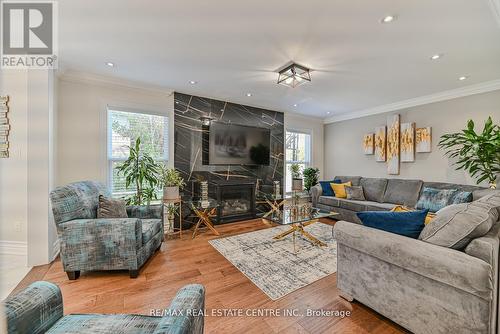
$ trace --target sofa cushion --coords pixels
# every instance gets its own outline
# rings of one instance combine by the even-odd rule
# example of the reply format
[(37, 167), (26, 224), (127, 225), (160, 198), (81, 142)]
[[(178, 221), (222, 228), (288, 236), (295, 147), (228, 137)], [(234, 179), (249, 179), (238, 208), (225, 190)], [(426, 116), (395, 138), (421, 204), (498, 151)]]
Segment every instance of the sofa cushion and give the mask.
[(332, 183), (330, 184), (333, 190), (334, 196), (338, 198), (346, 198), (347, 196), (345, 188), (347, 186), (352, 186), (351, 180), (350, 182), (337, 184), (338, 183)]
[(440, 189), (424, 187), (416, 206), (417, 209), (428, 209), (432, 212), (436, 212), (440, 210), (448, 205), (452, 204), (452, 198), (456, 193), (458, 189)]
[(417, 203), (422, 185), (424, 181), (418, 180), (390, 179), (387, 184), (387, 187), (385, 191), (383, 203), (384, 202), (399, 204), (404, 205), (408, 207), (415, 207)]
[(335, 207), (339, 207), (339, 199), (335, 197), (331, 196), (320, 196), (318, 200), (318, 203), (329, 206)]
[(345, 209), (357, 212), (360, 211), (388, 211), (392, 209), (398, 205), (390, 203), (381, 203), (370, 201), (359, 201), (355, 200), (341, 199), (333, 197), (325, 196), (320, 196), (318, 202), (320, 204), (324, 206), (335, 208), (341, 207)]
[(140, 315), (110, 314), (111, 315), (97, 314), (71, 314), (63, 317), (50, 329), (46, 332), (47, 334), (80, 333), (153, 333), (158, 326), (162, 318), (163, 317), (156, 317)]
[(345, 189), (347, 195), (347, 199), (364, 201), (366, 200), (364, 194), (363, 187), (361, 186), (346, 186)]
[(437, 212), (436, 217), (425, 227), (420, 235), (419, 239), (437, 245), (460, 250), (464, 249), (471, 240), (485, 235), (498, 220), (499, 216), (500, 202), (500, 193), (486, 196), (475, 202), (450, 205)]
[(365, 211), (389, 211), (395, 208), (398, 205), (391, 203), (381, 203), (370, 201), (366, 201), (365, 204)]
[(340, 183), (346, 183), (350, 181), (351, 182), (353, 186), (359, 186), (360, 184), (361, 176), (337, 176), (333, 179), (338, 180), (340, 180)]
[(342, 199), (339, 199), (339, 207), (349, 210), (357, 212), (366, 210), (365, 209), (365, 201), (361, 201), (344, 199), (340, 198)]
[(378, 202), (384, 202), (384, 193), (386, 189), (388, 179), (383, 178), (363, 178), (360, 180), (360, 184), (363, 188), (366, 200)]
[(401, 235), (417, 239), (424, 227), (424, 223), (428, 210), (419, 210), (421, 211), (399, 212), (386, 211), (382, 212), (370, 211), (358, 212), (357, 215), (365, 226), (374, 228)]
[(109, 198), (102, 196), (104, 195), (99, 195), (99, 201), (97, 213), (97, 218), (128, 218), (125, 201), (118, 199)]
[(459, 190), (452, 196), (451, 200), (452, 204), (456, 204), (467, 203), (472, 202), (473, 198), (473, 196), (472, 192), (466, 191), (459, 191)]
[[(397, 206), (390, 210), (390, 211), (397, 212), (407, 212), (416, 211), (415, 209), (404, 206), (398, 205)], [(436, 214), (431, 212), (428, 212), (424, 223), (427, 225), (428, 224), (435, 218)]]
[(333, 180), (331, 181), (319, 181), (320, 184), (322, 189), (322, 195), (325, 196), (334, 196), (334, 194), (333, 190), (331, 186), (331, 183), (340, 183), (340, 180)]
[(142, 239), (143, 245), (145, 244), (152, 239), (154, 235), (155, 235), (160, 231), (162, 223), (161, 219), (142, 219)]

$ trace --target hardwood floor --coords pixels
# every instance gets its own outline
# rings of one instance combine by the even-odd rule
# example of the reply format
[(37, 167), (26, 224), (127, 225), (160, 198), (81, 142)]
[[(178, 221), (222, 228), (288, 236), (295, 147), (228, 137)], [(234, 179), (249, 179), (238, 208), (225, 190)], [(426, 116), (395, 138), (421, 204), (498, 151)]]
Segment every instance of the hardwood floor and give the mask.
[[(332, 317), (307, 317), (303, 316), (291, 317), (223, 317), (209, 316), (205, 318), (205, 333), (378, 333), (407, 333), (402, 328), (357, 302), (350, 303), (339, 297), (336, 287), (336, 274), (331, 275), (275, 301), (271, 300), (247, 278), (209, 244), (209, 240), (217, 237), (205, 229), (193, 241), (188, 230), (181, 239), (167, 240), (162, 247), (144, 266), (137, 279), (130, 279), (127, 272), (83, 272), (77, 281), (69, 281), (62, 269), (62, 265), (59, 259), (47, 266), (36, 267), (18, 287), (29, 285), (32, 280), (41, 279), (58, 284), (62, 291), (64, 303), (64, 313), (127, 313), (150, 314), (151, 310), (166, 308), (179, 288), (188, 283), (200, 283), (206, 287), (206, 308), (209, 313), (213, 309), (298, 309), (305, 313), (305, 309), (347, 310), (351, 311), (351, 316), (342, 318)], [(258, 219), (250, 221), (216, 226), (222, 237), (270, 227)], [(329, 219), (325, 223), (334, 224)]]

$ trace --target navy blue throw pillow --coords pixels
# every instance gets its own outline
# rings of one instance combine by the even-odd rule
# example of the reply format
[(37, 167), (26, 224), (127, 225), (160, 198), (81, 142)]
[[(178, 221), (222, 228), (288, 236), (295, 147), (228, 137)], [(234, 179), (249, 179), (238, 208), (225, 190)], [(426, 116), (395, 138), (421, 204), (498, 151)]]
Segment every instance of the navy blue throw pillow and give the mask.
[(365, 211), (356, 213), (360, 220), (362, 221), (363, 225), (374, 228), (397, 234), (417, 239), (425, 225), (425, 219), (429, 210), (424, 210), (405, 212), (377, 211)]
[(320, 184), (322, 188), (322, 195), (325, 196), (335, 196), (335, 195), (331, 186), (330, 183), (335, 183), (339, 184), (342, 182), (339, 180), (334, 180), (330, 181), (319, 181)]

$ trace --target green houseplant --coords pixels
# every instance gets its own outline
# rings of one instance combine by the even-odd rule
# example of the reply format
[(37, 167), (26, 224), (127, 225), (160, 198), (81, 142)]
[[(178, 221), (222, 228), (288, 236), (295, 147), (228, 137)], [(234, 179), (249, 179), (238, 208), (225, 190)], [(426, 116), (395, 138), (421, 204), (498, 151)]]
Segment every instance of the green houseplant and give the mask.
[(179, 188), (184, 187), (185, 183), (179, 172), (176, 169), (172, 168), (163, 167), (161, 170), (160, 181), (163, 185), (163, 189), (164, 195), (163, 193), (164, 200), (171, 200), (179, 198)]
[(134, 145), (129, 147), (129, 158), (117, 167), (118, 175), (123, 174), (125, 177), (125, 185), (128, 189), (132, 184), (135, 185), (136, 193), (127, 199), (127, 205), (138, 205), (149, 204), (151, 200), (156, 199), (156, 192), (155, 190), (158, 184), (159, 165), (147, 154), (143, 154), (140, 149), (141, 139), (137, 138)]
[(307, 167), (309, 168), (304, 169), (303, 173), (304, 179), (304, 188), (309, 192), (311, 188), (318, 183), (319, 169), (317, 168), (311, 167)]
[(438, 146), (446, 151), (445, 154), (451, 158), (455, 158), (459, 159), (455, 163), (457, 170), (467, 170), (471, 176), (475, 178), (478, 184), (486, 180), (489, 182), (490, 188), (496, 188), (496, 180), (500, 172), (500, 126), (493, 123), (490, 116), (485, 123), (484, 127), (481, 133), (477, 133), (474, 129), (475, 125), (473, 121), (469, 120), (466, 128), (460, 132), (448, 134), (441, 136)]
[(302, 181), (303, 181), (301, 176), (300, 165), (296, 163), (293, 163), (289, 166), (292, 178), (292, 191), (301, 191), (303, 188)]

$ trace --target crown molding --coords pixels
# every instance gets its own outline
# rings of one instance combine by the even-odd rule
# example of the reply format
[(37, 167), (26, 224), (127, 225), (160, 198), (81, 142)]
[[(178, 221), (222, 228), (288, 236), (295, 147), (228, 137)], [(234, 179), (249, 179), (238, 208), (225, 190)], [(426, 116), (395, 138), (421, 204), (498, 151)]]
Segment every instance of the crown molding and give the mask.
[(489, 0), (488, 2), (499, 27), (500, 29), (500, 0)]
[(500, 79), (472, 85), (442, 92), (419, 97), (384, 105), (357, 111), (335, 115), (324, 120), (324, 124), (327, 124), (379, 114), (428, 104), (432, 103), (439, 102), (472, 95), (484, 93), (497, 90), (500, 90)]
[(156, 94), (163, 94), (169, 96), (175, 92), (171, 89), (168, 89), (160, 86), (152, 85), (139, 82), (121, 79), (115, 77), (99, 75), (95, 74), (71, 70), (66, 70), (62, 71), (58, 71), (57, 76), (60, 80), (70, 82), (97, 85), (111, 87), (121, 87), (135, 89), (150, 92)]

